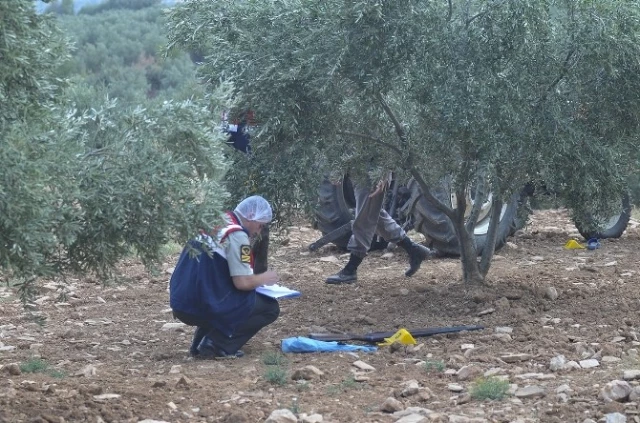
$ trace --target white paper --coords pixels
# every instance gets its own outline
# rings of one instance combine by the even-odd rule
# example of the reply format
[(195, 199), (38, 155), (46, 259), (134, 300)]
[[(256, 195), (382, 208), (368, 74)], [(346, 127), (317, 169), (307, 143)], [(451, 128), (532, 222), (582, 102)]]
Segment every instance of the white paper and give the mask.
[(264, 285), (257, 288), (256, 291), (257, 292), (275, 299), (284, 298), (293, 298), (298, 297), (301, 295), (299, 291), (293, 290), (283, 286), (276, 284), (272, 285)]

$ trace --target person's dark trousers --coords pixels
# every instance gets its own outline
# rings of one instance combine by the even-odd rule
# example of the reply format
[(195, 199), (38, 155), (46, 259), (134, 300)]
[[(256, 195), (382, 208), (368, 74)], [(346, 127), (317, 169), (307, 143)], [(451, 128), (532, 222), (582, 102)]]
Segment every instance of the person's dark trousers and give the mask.
[(196, 326), (206, 333), (206, 337), (213, 341), (214, 345), (219, 349), (228, 354), (234, 354), (256, 334), (263, 328), (272, 323), (278, 318), (280, 310), (278, 301), (274, 299), (257, 293), (255, 306), (249, 317), (241, 326), (237, 328), (233, 336), (229, 337), (219, 331), (211, 326), (209, 321), (204, 320), (196, 316), (176, 311), (173, 312), (174, 317), (186, 324), (190, 326)]
[(254, 264), (253, 266), (254, 274), (260, 274), (266, 272), (268, 269), (268, 261), (269, 237), (270, 232), (269, 225), (264, 225), (262, 230), (252, 248), (254, 257)]

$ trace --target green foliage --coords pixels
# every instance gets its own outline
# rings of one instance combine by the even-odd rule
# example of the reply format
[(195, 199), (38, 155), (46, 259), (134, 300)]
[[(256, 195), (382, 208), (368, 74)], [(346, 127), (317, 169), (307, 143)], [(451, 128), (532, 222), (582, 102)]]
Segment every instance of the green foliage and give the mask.
[(296, 383), (296, 388), (299, 392), (308, 391), (311, 389), (310, 384), (306, 381), (298, 381), (297, 385)]
[(427, 373), (441, 373), (445, 370), (445, 365), (443, 361), (441, 360), (425, 360), (423, 367)]
[(40, 277), (63, 273), (93, 271), (105, 276), (119, 260), (134, 250), (147, 265), (160, 258), (162, 247), (171, 241), (182, 243), (199, 229), (207, 229), (216, 224), (227, 195), (220, 183), (226, 168), (226, 161), (221, 151), (222, 136), (210, 123), (210, 111), (220, 112), (227, 96), (226, 91), (212, 92), (207, 102), (182, 101), (149, 103), (146, 108), (123, 108), (114, 100), (94, 100), (90, 111), (69, 108), (68, 98), (91, 99), (91, 89), (76, 85), (67, 90), (54, 75), (65, 57), (65, 42), (49, 16), (36, 15), (31, 1), (19, 0), (6, 7), (4, 2), (0, 2), (0, 56), (0, 98), (3, 104), (0, 114), (0, 206), (0, 268), (2, 280), (17, 282), (24, 302), (29, 300), (32, 286)]
[(33, 9), (33, 0), (17, 0), (9, 2), (0, 2), (0, 66), (0, 137), (1, 141), (4, 137), (3, 133), (8, 130), (6, 126), (18, 120), (28, 118), (36, 118), (45, 113), (47, 104), (55, 100), (60, 91), (60, 81), (56, 80), (53, 72), (68, 56), (67, 50), (68, 44), (50, 16), (36, 15)]
[(24, 373), (41, 373), (47, 370), (49, 366), (44, 360), (37, 358), (32, 358), (25, 362), (20, 364), (20, 370)]
[(283, 366), (286, 362), (286, 357), (281, 353), (277, 351), (268, 351), (263, 355), (262, 360), (265, 365), (272, 366)]
[(285, 385), (287, 382), (287, 373), (286, 369), (279, 366), (270, 366), (266, 369), (264, 377), (267, 381), (272, 384), (277, 385)]
[[(640, 54), (640, 10), (634, 0), (581, 2), (516, 0), (498, 4), (476, 0), (449, 2), (402, 0), (390, 2), (349, 2), (341, 0), (272, 2), (221, 0), (213, 2), (189, 1), (170, 11), (170, 46), (204, 53), (205, 58), (198, 72), (214, 87), (220, 80), (233, 82), (238, 110), (254, 109), (259, 122), (254, 139), (256, 159), (247, 164), (253, 171), (246, 171), (261, 191), (272, 192), (286, 185), (288, 192), (273, 197), (293, 205), (312, 197), (304, 183), (294, 190), (289, 181), (315, 181), (322, 173), (350, 171), (353, 178), (378, 177), (390, 168), (416, 178), (427, 197), (431, 187), (445, 177), (451, 178), (455, 192), (461, 196), (481, 179), (487, 181), (495, 199), (507, 200), (529, 180), (544, 179), (567, 194), (568, 203), (579, 211), (604, 216), (636, 161), (640, 118), (640, 64), (636, 59)], [(480, 276), (472, 234), (473, 225), (464, 226), (464, 202), (459, 202), (457, 211), (441, 203), (440, 210), (454, 222), (463, 247), (465, 275)], [(488, 270), (492, 248), (486, 248), (482, 271)]]
[(291, 407), (290, 405), (289, 409), (293, 414), (297, 414), (296, 415), (301, 413), (301, 407), (297, 398), (294, 398), (293, 397)]
[(162, 52), (167, 42), (163, 9), (159, 1), (142, 2), (112, 1), (81, 9), (80, 14), (59, 16), (60, 23), (74, 44), (71, 60), (61, 69), (60, 74), (95, 88), (97, 93), (92, 96), (92, 100), (101, 94), (118, 99), (122, 105), (140, 104), (147, 99), (186, 99), (196, 96), (202, 96), (202, 88), (198, 86), (195, 76), (195, 66), (186, 53), (163, 57)]
[(61, 379), (67, 375), (62, 371), (51, 368), (47, 362), (39, 358), (31, 358), (25, 362), (20, 364), (20, 370), (24, 373), (45, 373), (54, 378)]
[(367, 386), (360, 383), (355, 380), (353, 375), (350, 375), (342, 381), (337, 385), (332, 385), (327, 388), (327, 393), (330, 395), (340, 395), (346, 391), (355, 389), (358, 390), (363, 389)]
[(137, 10), (159, 5), (161, 0), (106, 0), (94, 5), (87, 5), (80, 10), (80, 14), (95, 15), (107, 11), (120, 9)]
[(495, 400), (500, 400), (505, 397), (509, 389), (509, 383), (507, 380), (503, 380), (493, 377), (480, 379), (474, 382), (470, 390), (470, 394), (473, 399), (484, 400), (488, 399)]

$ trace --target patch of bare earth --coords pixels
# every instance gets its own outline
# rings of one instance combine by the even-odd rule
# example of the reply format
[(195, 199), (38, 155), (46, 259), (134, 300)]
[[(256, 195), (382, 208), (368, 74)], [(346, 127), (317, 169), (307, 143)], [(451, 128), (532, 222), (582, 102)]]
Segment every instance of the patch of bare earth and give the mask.
[[(581, 239), (562, 210), (535, 212), (530, 225), (518, 234), (495, 257), (486, 286), (469, 289), (460, 283), (461, 269), (457, 259), (437, 259), (426, 263), (412, 279), (403, 276), (407, 258), (402, 250), (372, 252), (360, 267), (358, 283), (346, 286), (327, 286), (323, 279), (343, 267), (347, 256), (330, 245), (310, 254), (306, 247), (321, 235), (307, 226), (291, 227), (285, 243), (274, 252), (269, 264), (283, 275), (285, 285), (303, 292), (300, 298), (281, 301), (281, 319), (255, 336), (245, 347), (246, 357), (237, 360), (195, 361), (187, 356), (193, 328), (175, 327), (168, 305), (167, 282), (176, 257), (166, 261), (160, 275), (151, 275), (137, 262), (124, 262), (119, 270), (123, 284), (106, 286), (94, 279), (72, 280), (65, 286), (66, 298), (58, 299), (61, 288), (52, 282), (45, 285), (37, 302), (46, 322), (41, 326), (29, 317), (11, 290), (2, 287), (0, 298), (0, 422), (136, 422), (145, 421), (188, 422), (262, 422), (276, 410), (290, 409), (289, 419), (272, 417), (270, 421), (383, 422), (578, 422), (603, 419), (606, 414), (640, 423), (635, 380), (629, 370), (640, 369), (638, 354), (640, 234), (635, 221), (620, 240), (605, 240), (598, 251), (564, 249), (567, 239)], [(380, 348), (374, 353), (334, 353), (288, 354), (280, 369), (287, 372), (283, 384), (275, 383), (275, 367), (264, 364), (266, 356), (278, 351), (282, 338), (305, 335), (320, 328), (362, 332), (456, 325), (484, 325), (483, 331), (419, 338), (417, 347)], [(496, 377), (509, 382), (509, 394), (501, 400), (484, 400), (468, 395), (481, 377)], [(321, 372), (301, 372), (308, 380), (293, 380), (293, 374), (310, 364)], [(353, 364), (360, 359), (374, 370), (361, 370)], [(621, 398), (611, 398), (615, 389), (622, 390)]]

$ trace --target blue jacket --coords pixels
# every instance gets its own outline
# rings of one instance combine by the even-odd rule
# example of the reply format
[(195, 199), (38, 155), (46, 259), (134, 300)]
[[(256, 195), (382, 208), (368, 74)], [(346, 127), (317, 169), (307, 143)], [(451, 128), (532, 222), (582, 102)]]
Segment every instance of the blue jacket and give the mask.
[(203, 246), (203, 241), (193, 239), (183, 250), (170, 280), (170, 305), (173, 310), (189, 314), (204, 320), (209, 321), (212, 326), (228, 336), (232, 336), (236, 328), (245, 322), (255, 305), (256, 290), (243, 291), (236, 288), (230, 275), (227, 259), (213, 249)]

